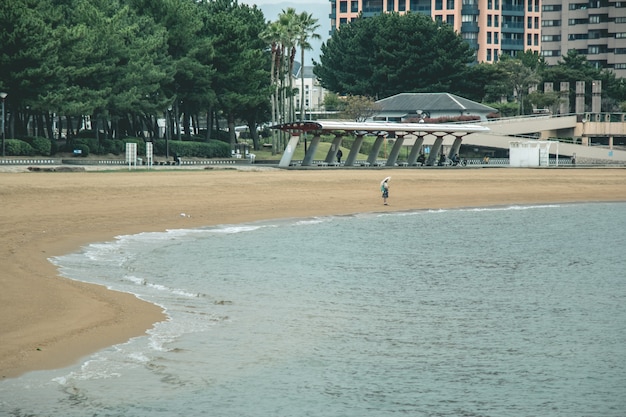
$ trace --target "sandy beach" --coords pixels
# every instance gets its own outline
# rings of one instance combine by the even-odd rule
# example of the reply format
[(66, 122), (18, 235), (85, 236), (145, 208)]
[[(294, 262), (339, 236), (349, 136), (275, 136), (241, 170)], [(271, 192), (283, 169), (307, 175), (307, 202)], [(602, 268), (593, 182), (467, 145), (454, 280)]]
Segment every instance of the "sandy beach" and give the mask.
[[(0, 338), (0, 378), (15, 377), (32, 370), (59, 368), (76, 362), (90, 353), (144, 334), (154, 323), (166, 319), (160, 308), (127, 294), (110, 291), (102, 287), (61, 278), (48, 258), (78, 250), (87, 243), (112, 240), (115, 236), (140, 232), (244, 222), (264, 219), (437, 208), (600, 201), (626, 201), (626, 168), (581, 169), (521, 169), (499, 168), (475, 169), (346, 169), (286, 170), (255, 168), (243, 169), (215, 169), (185, 170), (53, 172), (0, 172), (0, 286)], [(389, 206), (383, 206), (378, 184), (385, 176), (391, 176)]]

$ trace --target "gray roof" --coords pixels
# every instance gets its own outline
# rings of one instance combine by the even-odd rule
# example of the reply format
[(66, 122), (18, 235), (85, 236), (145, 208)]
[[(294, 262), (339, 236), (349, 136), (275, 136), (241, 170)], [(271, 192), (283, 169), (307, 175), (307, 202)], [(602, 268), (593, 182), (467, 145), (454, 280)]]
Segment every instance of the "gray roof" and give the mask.
[(377, 101), (382, 112), (414, 112), (417, 110), (422, 110), (432, 112), (444, 112), (448, 111), (459, 112), (474, 112), (487, 113), (496, 111), (496, 109), (490, 107), (449, 93), (402, 93), (383, 99)]
[(313, 66), (306, 66), (302, 67), (299, 61), (294, 61), (293, 68), (293, 76), (300, 79), (301, 75), (300, 71), (303, 67), (304, 73), (304, 78), (316, 78), (316, 77), (313, 72)]

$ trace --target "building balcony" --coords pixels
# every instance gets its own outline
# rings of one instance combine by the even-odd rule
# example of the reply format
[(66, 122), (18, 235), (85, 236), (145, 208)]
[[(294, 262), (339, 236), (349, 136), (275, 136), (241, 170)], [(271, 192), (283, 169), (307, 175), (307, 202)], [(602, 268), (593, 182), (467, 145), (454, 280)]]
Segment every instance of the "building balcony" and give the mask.
[(523, 51), (524, 49), (524, 41), (521, 39), (502, 39), (501, 42), (501, 49), (504, 50), (518, 50)]
[(504, 5), (504, 4), (500, 7), (502, 7), (501, 12), (503, 16), (524, 16), (525, 14), (524, 6), (522, 5)]
[(461, 11), (462, 15), (479, 15), (480, 11), (477, 5), (463, 5)]
[(503, 22), (501, 28), (501, 32), (504, 33), (524, 33), (525, 30), (524, 25), (522, 22)]
[(479, 49), (479, 45), (477, 40), (473, 39), (465, 39), (465, 43), (466, 41), (472, 49), (477, 50)]
[(463, 22), (461, 26), (461, 32), (464, 33), (475, 33), (479, 32), (479, 30), (478, 23), (470, 22)]

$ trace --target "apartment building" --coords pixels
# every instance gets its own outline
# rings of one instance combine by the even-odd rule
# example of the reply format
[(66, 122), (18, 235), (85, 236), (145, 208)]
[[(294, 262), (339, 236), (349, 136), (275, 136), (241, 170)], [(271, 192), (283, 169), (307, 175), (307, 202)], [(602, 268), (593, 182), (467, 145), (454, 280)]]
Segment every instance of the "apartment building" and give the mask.
[(541, 54), (549, 65), (554, 65), (570, 50), (575, 50), (586, 56), (588, 61), (597, 68), (605, 68), (613, 70), (617, 77), (626, 78), (626, 0), (622, 1), (596, 0), (581, 1), (543, 0), (542, 9)]
[(434, 19), (448, 23), (475, 49), (477, 62), (496, 62), (503, 54), (514, 56), (517, 52), (529, 50), (540, 52), (550, 66), (556, 64), (571, 48), (586, 56), (591, 63), (599, 68), (613, 69), (618, 77), (626, 77), (626, 0), (584, 0), (578, 3), (574, 0), (387, 0), (329, 0), (331, 7), (331, 27), (335, 28), (358, 17), (361, 12), (367, 17), (386, 12), (417, 12), (429, 15)]
[(541, 28), (540, 0), (497, 0), (331, 0), (331, 27), (335, 28), (356, 18), (362, 11), (364, 18), (385, 12), (416, 12), (430, 15), (435, 19), (449, 24), (475, 49), (477, 62), (496, 62), (500, 56), (505, 54), (513, 56), (519, 51), (531, 50), (539, 52)]

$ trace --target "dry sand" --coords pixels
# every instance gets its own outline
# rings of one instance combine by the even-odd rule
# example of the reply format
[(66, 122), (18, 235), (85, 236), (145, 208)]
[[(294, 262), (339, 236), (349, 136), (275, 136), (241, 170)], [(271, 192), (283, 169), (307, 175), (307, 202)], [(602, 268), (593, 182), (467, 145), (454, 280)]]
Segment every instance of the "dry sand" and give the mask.
[[(236, 169), (87, 172), (68, 173), (0, 172), (0, 378), (14, 377), (31, 370), (57, 368), (75, 363), (87, 354), (143, 334), (156, 322), (165, 319), (161, 309), (127, 294), (110, 291), (102, 287), (61, 278), (47, 258), (75, 251), (91, 242), (112, 240), (116, 235), (277, 218), (435, 208), (596, 201), (626, 201), (626, 169), (558, 169), (461, 168), (457, 169), (335, 169), (313, 170)], [(392, 175), (389, 206), (383, 206), (379, 191), (380, 179)]]

